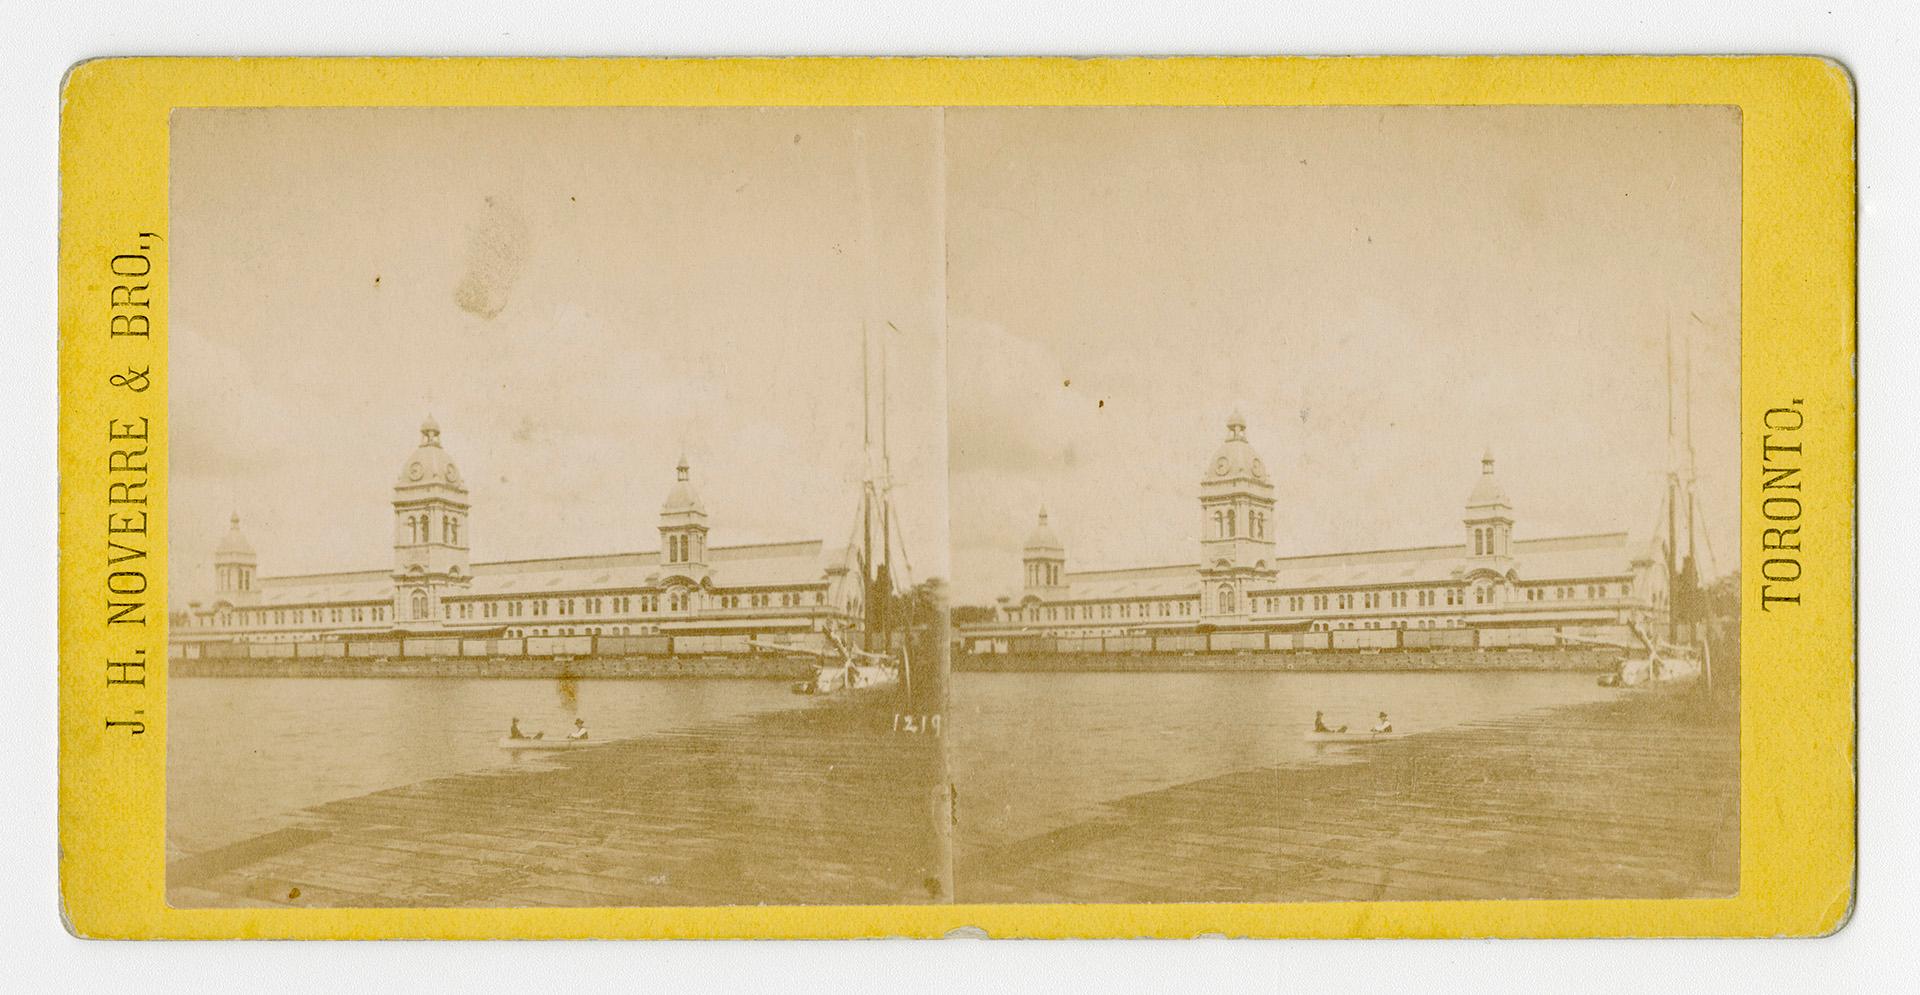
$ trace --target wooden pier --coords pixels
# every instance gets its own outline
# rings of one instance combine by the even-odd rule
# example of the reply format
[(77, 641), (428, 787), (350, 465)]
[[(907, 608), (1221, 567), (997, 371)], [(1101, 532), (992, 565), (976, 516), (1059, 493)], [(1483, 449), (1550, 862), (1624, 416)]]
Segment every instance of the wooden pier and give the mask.
[(936, 830), (946, 812), (937, 736), (894, 731), (894, 695), (878, 691), (689, 730), (546, 754), (528, 764), (443, 778), (321, 805), (298, 814), (287, 827), (243, 842), (174, 860), (167, 869), (168, 901), (175, 906), (470, 907), (886, 903), (948, 901), (944, 839)]
[(1737, 734), (1732, 715), (1675, 692), (1625, 693), (1616, 701), (1546, 710), (1486, 724), (1355, 746), (1330, 746), (1352, 762), (1247, 770), (1096, 805), (1068, 827), (1009, 845), (985, 848), (956, 843), (958, 902), (1244, 902), (1728, 896), (1738, 888)]

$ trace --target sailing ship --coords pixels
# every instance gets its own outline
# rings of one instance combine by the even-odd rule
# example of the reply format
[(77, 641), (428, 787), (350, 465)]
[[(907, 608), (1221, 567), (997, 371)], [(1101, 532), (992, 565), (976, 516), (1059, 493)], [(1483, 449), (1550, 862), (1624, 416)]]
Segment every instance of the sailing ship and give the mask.
[[(824, 631), (827, 649), (813, 649), (757, 644), (788, 652), (804, 652), (820, 658), (813, 676), (791, 686), (795, 694), (830, 695), (906, 684), (911, 694), (911, 599), (904, 596), (911, 572), (902, 536), (894, 526), (895, 513), (887, 432), (887, 368), (885, 332), (880, 334), (878, 428), (876, 438), (869, 332), (863, 323), (862, 340), (864, 473), (857, 514), (847, 547), (850, 563), (841, 583), (858, 584), (857, 593), (840, 592), (861, 622), (856, 627), (832, 622)], [(888, 330), (899, 331), (890, 321)]]
[[(1692, 682), (1711, 677), (1709, 651), (1701, 630), (1705, 617), (1705, 593), (1701, 585), (1696, 546), (1697, 497), (1694, 447), (1691, 428), (1691, 339), (1684, 344), (1678, 390), (1683, 400), (1675, 404), (1674, 337), (1670, 321), (1667, 330), (1667, 369), (1668, 473), (1660, 516), (1664, 522), (1661, 546), (1665, 561), (1668, 595), (1666, 633), (1662, 639), (1643, 617), (1627, 622), (1633, 645), (1563, 634), (1562, 641), (1619, 646), (1628, 651), (1613, 671), (1598, 678), (1601, 686), (1628, 688)], [(1681, 552), (1679, 516), (1685, 514), (1685, 550)]]

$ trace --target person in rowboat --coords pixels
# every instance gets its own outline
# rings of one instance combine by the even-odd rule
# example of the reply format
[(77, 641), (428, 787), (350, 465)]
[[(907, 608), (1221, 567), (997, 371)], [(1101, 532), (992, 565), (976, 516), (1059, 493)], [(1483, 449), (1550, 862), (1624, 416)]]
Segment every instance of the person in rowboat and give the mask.
[(1317, 733), (1342, 733), (1346, 731), (1347, 727), (1343, 725), (1337, 728), (1330, 728), (1325, 725), (1322, 712), (1316, 710), (1314, 721), (1314, 726), (1313, 731)]
[(1388, 734), (1393, 732), (1393, 728), (1386, 712), (1383, 711), (1379, 713), (1377, 723), (1372, 727), (1371, 732), (1376, 735)]
[(510, 723), (509, 738), (517, 740), (529, 738), (520, 730), (518, 717), (513, 717)]
[(574, 723), (575, 727), (568, 735), (568, 740), (583, 741), (589, 738), (588, 731), (583, 719), (577, 717)]

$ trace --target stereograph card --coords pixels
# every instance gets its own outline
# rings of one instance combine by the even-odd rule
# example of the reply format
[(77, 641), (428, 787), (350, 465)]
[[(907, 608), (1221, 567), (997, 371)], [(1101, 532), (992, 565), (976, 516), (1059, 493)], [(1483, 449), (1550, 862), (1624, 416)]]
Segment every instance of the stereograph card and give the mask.
[(1853, 897), (1853, 98), (1845, 71), (1817, 58), (1497, 58), (982, 60), (121, 59), (79, 64), (63, 85), (61, 184), (61, 874), (69, 928), (96, 937), (936, 937), (970, 926), (995, 937), (1816, 935), (1843, 924)]

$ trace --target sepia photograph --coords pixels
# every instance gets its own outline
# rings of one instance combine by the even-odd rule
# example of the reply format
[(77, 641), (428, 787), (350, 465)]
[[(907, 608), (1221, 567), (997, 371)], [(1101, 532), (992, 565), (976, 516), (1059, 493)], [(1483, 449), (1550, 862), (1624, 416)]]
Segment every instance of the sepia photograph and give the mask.
[(954, 666), (955, 881), (962, 902), (1270, 902), (1731, 896), (1738, 888), (1740, 114), (1727, 107), (949, 109), (946, 118)]
[(940, 114), (936, 110), (179, 109), (171, 123), (172, 282), (167, 897), (173, 907), (607, 906), (936, 902), (951, 900), (945, 727), (946, 429)]
[(1739, 889), (1740, 113), (1727, 106), (1557, 107), (176, 110), (173, 121), (167, 896), (173, 906), (452, 907), (961, 903), (1159, 903), (1725, 897)]

